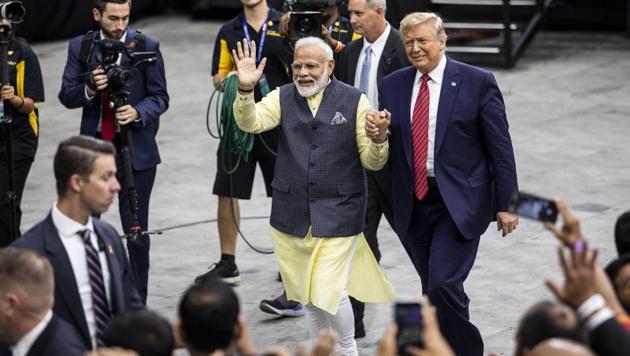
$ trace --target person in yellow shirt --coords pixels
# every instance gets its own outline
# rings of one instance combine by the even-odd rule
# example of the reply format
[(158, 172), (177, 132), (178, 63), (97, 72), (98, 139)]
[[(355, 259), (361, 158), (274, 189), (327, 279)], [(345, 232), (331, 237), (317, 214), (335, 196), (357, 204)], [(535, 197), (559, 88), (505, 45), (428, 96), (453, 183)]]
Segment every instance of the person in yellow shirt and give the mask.
[(235, 119), (240, 128), (246, 132), (257, 133), (279, 127), (280, 135), (272, 188), (271, 234), (278, 264), (288, 299), (303, 303), (306, 307), (307, 326), (312, 339), (324, 328), (334, 329), (338, 336), (338, 347), (341, 355), (358, 355), (354, 334), (353, 314), (348, 295), (367, 303), (388, 302), (394, 295), (393, 287), (379, 266), (362, 233), (365, 222), (366, 196), (366, 169), (375, 170), (381, 169), (387, 161), (389, 150), (386, 132), (391, 116), (388, 112), (374, 112), (366, 97), (357, 89), (331, 78), (335, 63), (332, 50), (322, 39), (307, 36), (296, 42), (292, 66), (293, 82), (272, 91), (258, 103), (254, 103), (253, 90), (264, 69), (265, 59), (257, 66), (255, 61), (256, 45), (243, 40), (233, 52), (239, 83), (238, 94), (233, 106)]

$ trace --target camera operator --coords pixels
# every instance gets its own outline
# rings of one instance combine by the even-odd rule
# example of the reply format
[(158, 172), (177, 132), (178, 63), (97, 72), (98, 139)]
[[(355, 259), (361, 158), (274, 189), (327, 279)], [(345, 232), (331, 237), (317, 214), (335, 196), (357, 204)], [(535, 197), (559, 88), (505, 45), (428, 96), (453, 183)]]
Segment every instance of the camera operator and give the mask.
[[(12, 121), (11, 127), (12, 133), (12, 141), (13, 155), (14, 191), (16, 195), (15, 205), (16, 211), (15, 217), (17, 234), (21, 235), (19, 229), (21, 217), (20, 203), (26, 180), (38, 146), (39, 116), (36, 103), (44, 101), (44, 92), (42, 76), (37, 56), (26, 42), (9, 33), (8, 54), (9, 83), (2, 83), (0, 94), (4, 106), (8, 100)], [(16, 236), (11, 236), (11, 221), (14, 217), (11, 210), (7, 193), (11, 187), (9, 187), (8, 174), (10, 168), (6, 149), (7, 141), (7, 128), (3, 124), (0, 136), (0, 248), (8, 246)], [(2, 19), (3, 27), (0, 31), (6, 31), (12, 27), (12, 20)], [(4, 111), (0, 109), (0, 116), (4, 118)]]
[[(314, 7), (311, 9), (308, 5), (304, 5), (308, 9), (321, 12), (323, 16), (322, 23), (322, 30), (321, 37), (333, 50), (335, 54), (340, 53), (348, 42), (361, 38), (360, 34), (354, 32), (351, 23), (349, 19), (341, 15), (341, 9), (345, 4), (345, 0), (335, 0), (332, 4), (319, 7)], [(280, 33), (287, 37), (293, 29), (290, 28), (289, 23), (291, 12), (287, 12), (282, 17), (280, 27)], [(302, 3), (307, 4), (310, 2), (302, 0)]]
[[(138, 208), (138, 221), (142, 231), (147, 231), (149, 201), (156, 174), (156, 166), (161, 162), (155, 137), (159, 116), (167, 110), (169, 101), (167, 92), (163, 60), (159, 48), (158, 41), (128, 27), (132, 2), (128, 0), (94, 0), (93, 17), (100, 26), (100, 31), (76, 37), (70, 43), (59, 98), (62, 104), (70, 109), (82, 107), (83, 111), (80, 130), (81, 134), (113, 141), (117, 149), (118, 179), (122, 185), (119, 195), (119, 209), (124, 232), (130, 235), (132, 224), (132, 212), (129, 205), (128, 186), (123, 178), (124, 170), (122, 166), (120, 150), (121, 136), (117, 127), (126, 125), (131, 131), (131, 140), (133, 144), (132, 164), (134, 185), (137, 192)], [(115, 112), (104, 102), (108, 101), (108, 78), (104, 69), (97, 64), (102, 51), (93, 43), (103, 39), (111, 39), (123, 42), (128, 51), (149, 51), (157, 53), (155, 63), (144, 70), (132, 67), (133, 79), (125, 89), (129, 94), (129, 104), (118, 107)], [(127, 242), (130, 261), (142, 302), (146, 304), (149, 269), (149, 254), (150, 240), (148, 235), (142, 235), (138, 238)], [(117, 62), (123, 69), (131, 67), (131, 59), (121, 53)], [(90, 49), (84, 59), (86, 45)]]

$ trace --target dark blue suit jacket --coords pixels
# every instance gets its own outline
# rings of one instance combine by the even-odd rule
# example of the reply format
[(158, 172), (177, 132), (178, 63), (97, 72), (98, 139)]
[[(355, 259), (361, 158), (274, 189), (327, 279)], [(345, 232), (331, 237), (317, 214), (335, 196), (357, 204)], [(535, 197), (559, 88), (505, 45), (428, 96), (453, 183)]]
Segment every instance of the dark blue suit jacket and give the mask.
[[(145, 75), (137, 68), (133, 69), (135, 79), (130, 87), (124, 89), (130, 92), (129, 103), (139, 112), (141, 122), (131, 124), (132, 129), (133, 153), (133, 167), (136, 171), (152, 167), (160, 163), (160, 158), (155, 138), (154, 124), (161, 114), (168, 110), (169, 98), (166, 87), (164, 64), (159, 48), (159, 42), (146, 35), (146, 51), (157, 51), (157, 61), (146, 70)], [(62, 86), (58, 96), (62, 104), (70, 109), (83, 107), (82, 119), (80, 129), (81, 134), (95, 136), (101, 116), (101, 100), (98, 94), (91, 100), (87, 100), (85, 96), (85, 83), (81, 76), (84, 70), (79, 58), (83, 35), (74, 38), (70, 41), (67, 60), (62, 79)], [(130, 48), (135, 46), (136, 32), (128, 28), (125, 44)], [(126, 68), (131, 67), (130, 60), (123, 55), (120, 65)], [(93, 58), (99, 54), (99, 49), (95, 45), (92, 54)], [(96, 65), (90, 65), (88, 70), (93, 70)], [(99, 40), (101, 35), (97, 34), (95, 40)], [(90, 63), (97, 63), (91, 58)]]
[[(33, 250), (48, 258), (54, 270), (55, 284), (55, 303), (53, 309), (54, 313), (68, 322), (78, 331), (87, 349), (92, 348), (89, 332), (76, 281), (68, 255), (61, 241), (57, 230), (49, 213), (46, 219), (37, 224), (11, 245), (15, 247)], [(99, 249), (103, 248), (106, 252), (111, 281), (110, 290), (110, 301), (113, 315), (118, 315), (130, 309), (139, 309), (143, 308), (129, 264), (127, 256), (117, 232), (112, 226), (98, 219), (93, 219), (94, 228), (99, 240)]]
[[(54, 315), (52, 319), (33, 344), (27, 354), (27, 356), (82, 356), (87, 350), (83, 342), (75, 329), (61, 318)], [(0, 356), (10, 355), (8, 346), (0, 346)]]
[[(434, 157), (435, 178), (446, 207), (462, 235), (468, 239), (479, 237), (495, 217), (497, 211), (507, 211), (510, 198), (513, 192), (518, 190), (514, 157), (502, 95), (491, 72), (447, 58), (437, 115)], [(410, 110), (413, 82), (417, 70), (411, 66), (397, 71), (384, 78), (380, 92), (380, 105), (392, 113), (389, 162), (392, 176), (393, 207), (396, 231), (401, 236), (405, 236), (410, 225), (414, 199), (413, 184), (413, 159), (411, 137)]]

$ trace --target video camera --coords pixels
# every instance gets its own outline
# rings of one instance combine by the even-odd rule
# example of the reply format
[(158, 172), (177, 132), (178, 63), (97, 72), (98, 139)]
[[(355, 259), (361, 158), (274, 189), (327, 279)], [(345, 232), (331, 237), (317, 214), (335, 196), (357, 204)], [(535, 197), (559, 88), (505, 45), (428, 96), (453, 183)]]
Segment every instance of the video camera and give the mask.
[(321, 29), (322, 25), (328, 20), (320, 10), (325, 7), (336, 5), (339, 0), (286, 0), (286, 4), (291, 12), (291, 15), (289, 23), (289, 38), (292, 43), (294, 43), (301, 38), (312, 36), (321, 37), (322, 30)]
[[(102, 68), (107, 76), (108, 82), (107, 90), (110, 94), (110, 99), (114, 109), (127, 104), (129, 93), (123, 90), (132, 85), (134, 80), (134, 73), (133, 68), (143, 69), (157, 60), (157, 52), (134, 52), (125, 46), (123, 42), (113, 39), (103, 39), (95, 42), (100, 52), (95, 56), (96, 64)], [(125, 68), (118, 64), (118, 60), (120, 56), (124, 56), (130, 59), (132, 64), (130, 68)], [(87, 73), (89, 86), (96, 88), (91, 73)]]
[(0, 18), (9, 20), (14, 23), (20, 23), (23, 21), (26, 11), (21, 2), (17, 1), (0, 1)]

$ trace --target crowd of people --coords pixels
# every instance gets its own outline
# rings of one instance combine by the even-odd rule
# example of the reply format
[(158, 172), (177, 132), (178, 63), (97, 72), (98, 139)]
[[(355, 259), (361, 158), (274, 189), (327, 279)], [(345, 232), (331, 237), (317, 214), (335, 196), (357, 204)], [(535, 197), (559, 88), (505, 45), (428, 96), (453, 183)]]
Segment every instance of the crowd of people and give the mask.
[[(482, 335), (469, 317), (469, 300), (463, 286), (475, 262), (480, 238), (494, 220), (503, 237), (516, 230), (519, 220), (508, 208), (511, 196), (518, 191), (514, 154), (502, 94), (492, 72), (453, 60), (445, 54), (447, 37), (441, 17), (431, 12), (410, 12), (395, 29), (385, 20), (386, 0), (348, 0), (349, 19), (340, 16), (340, 1), (323, 6), (322, 35), (290, 40), (291, 13), (283, 14), (269, 7), (266, 0), (241, 0), (244, 11), (221, 27), (215, 42), (212, 70), (214, 88), (227, 91), (227, 81), (234, 81), (233, 120), (243, 132), (254, 134), (252, 154), (243, 159), (220, 144), (213, 193), (218, 196), (218, 229), (221, 257), (183, 293), (174, 323), (146, 308), (149, 282), (149, 202), (160, 158), (156, 141), (160, 117), (170, 105), (159, 41), (128, 26), (132, 0), (94, 0), (93, 17), (101, 29), (70, 40), (59, 99), (66, 108), (83, 108), (79, 134), (60, 142), (53, 161), (57, 198), (48, 215), (22, 235), (19, 228), (19, 201), (37, 145), (37, 103), (45, 100), (37, 57), (24, 42), (12, 38), (9, 48), (12, 77), (0, 92), (16, 135), (18, 182), (13, 188), (3, 176), (2, 190), (17, 192), (17, 213), (12, 213), (8, 199), (2, 201), (2, 238), (0, 248), (0, 355), (170, 355), (179, 347), (194, 355), (359, 355), (356, 340), (365, 336), (365, 303), (389, 303), (395, 296), (394, 286), (381, 268), (377, 229), (383, 215), (392, 227), (419, 276), (424, 297), (417, 301), (422, 309), (417, 346), (399, 349), (397, 325), (390, 325), (380, 342), (377, 355), (484, 355)], [(562, 225), (544, 225), (563, 245), (557, 249), (565, 283), (547, 282), (557, 301), (540, 301), (525, 311), (516, 331), (516, 355), (630, 355), (630, 214), (621, 215), (615, 230), (620, 257), (603, 268), (597, 263), (597, 252), (582, 234), (578, 221), (561, 198), (554, 199)], [(312, 348), (287, 351), (280, 345), (260, 352), (251, 338), (233, 286), (241, 282), (235, 254), (240, 216), (238, 199), (250, 199), (257, 162), (263, 172), (267, 195), (271, 197), (270, 234), (284, 289), (278, 297), (260, 301), (262, 312), (304, 318)], [(114, 227), (99, 218), (117, 197), (127, 248)], [(133, 52), (152, 53), (149, 65), (139, 65)], [(110, 67), (117, 65), (133, 72), (132, 82)], [(226, 163), (240, 160), (240, 164), (226, 171)], [(5, 151), (0, 151), (4, 170), (8, 162)]]

